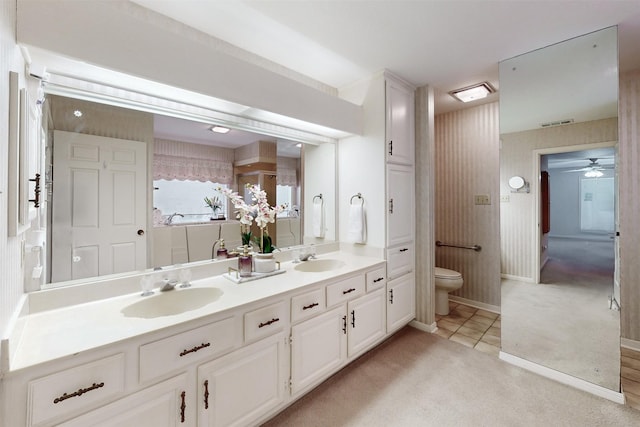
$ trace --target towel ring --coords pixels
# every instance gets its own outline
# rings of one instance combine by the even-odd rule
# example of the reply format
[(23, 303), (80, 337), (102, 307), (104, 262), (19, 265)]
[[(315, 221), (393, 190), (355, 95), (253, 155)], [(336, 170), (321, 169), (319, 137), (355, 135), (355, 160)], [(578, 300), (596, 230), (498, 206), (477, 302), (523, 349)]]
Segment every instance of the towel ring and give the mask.
[(364, 199), (361, 194), (362, 193), (357, 193), (357, 194), (352, 196), (350, 200), (350, 204), (353, 204), (353, 199), (356, 198), (360, 199), (362, 205), (364, 205)]
[(323, 197), (321, 192), (319, 195), (314, 196), (312, 202), (315, 203), (316, 199), (319, 199), (321, 204), (323, 203)]

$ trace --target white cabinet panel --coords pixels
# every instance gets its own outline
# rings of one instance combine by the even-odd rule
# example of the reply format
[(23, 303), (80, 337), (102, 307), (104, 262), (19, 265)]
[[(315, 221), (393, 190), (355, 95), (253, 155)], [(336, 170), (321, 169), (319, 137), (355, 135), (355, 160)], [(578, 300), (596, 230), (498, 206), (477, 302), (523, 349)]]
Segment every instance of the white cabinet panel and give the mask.
[(343, 364), (347, 356), (347, 320), (344, 305), (334, 309), (293, 327), (291, 334), (291, 391), (294, 395), (331, 374)]
[(384, 289), (378, 289), (378, 290), (357, 299), (348, 303), (348, 356), (352, 357), (371, 347), (374, 343), (383, 338), (386, 333), (385, 314), (385, 296)]
[(386, 80), (386, 107), (387, 119), (386, 123), (387, 145), (387, 162), (399, 163), (401, 164), (412, 165), (414, 161), (414, 111), (415, 107), (413, 91), (398, 83), (392, 80)]
[(414, 274), (410, 273), (387, 283), (387, 331), (390, 333), (405, 325), (415, 318), (415, 283)]
[(199, 412), (198, 425), (203, 426), (245, 426), (255, 424), (256, 420), (272, 409), (284, 402), (285, 381), (289, 372), (285, 355), (285, 337), (282, 333), (264, 339), (204, 365), (198, 368), (199, 391), (203, 394), (198, 397)]
[(88, 426), (97, 427), (173, 427), (181, 425), (195, 425), (189, 421), (186, 414), (187, 388), (186, 373), (138, 392), (64, 423), (59, 427), (84, 427)]
[(414, 240), (414, 201), (415, 197), (414, 186), (414, 171), (412, 167), (390, 164), (387, 167), (387, 247), (391, 247), (406, 242)]
[(388, 279), (394, 279), (408, 272), (413, 271), (415, 262), (415, 251), (413, 242), (409, 243), (406, 243), (396, 247), (387, 250)]

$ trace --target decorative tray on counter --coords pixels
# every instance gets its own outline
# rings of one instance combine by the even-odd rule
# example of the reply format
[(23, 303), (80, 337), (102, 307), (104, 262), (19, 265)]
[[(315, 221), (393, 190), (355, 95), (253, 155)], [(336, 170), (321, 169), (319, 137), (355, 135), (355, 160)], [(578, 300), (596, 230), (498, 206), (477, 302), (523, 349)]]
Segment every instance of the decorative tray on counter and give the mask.
[(251, 276), (245, 277), (240, 277), (238, 272), (234, 269), (230, 269), (227, 273), (223, 274), (224, 277), (236, 283), (242, 283), (255, 280), (276, 275), (281, 274), (286, 272), (286, 270), (277, 269), (271, 272), (263, 273), (252, 272)]

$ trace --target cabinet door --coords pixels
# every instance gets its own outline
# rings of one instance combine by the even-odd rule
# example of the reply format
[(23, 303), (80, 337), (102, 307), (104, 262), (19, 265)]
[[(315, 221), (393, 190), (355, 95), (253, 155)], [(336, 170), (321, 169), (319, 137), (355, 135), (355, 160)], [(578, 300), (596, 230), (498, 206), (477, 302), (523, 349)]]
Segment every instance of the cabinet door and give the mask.
[(285, 355), (285, 337), (283, 332), (264, 339), (199, 367), (198, 372), (198, 380), (199, 394), (198, 399), (199, 411), (198, 426), (244, 426), (254, 424), (256, 420), (283, 402), (286, 381), (288, 377), (287, 359)]
[(387, 162), (413, 165), (414, 155), (414, 93), (401, 85), (391, 80), (387, 80), (386, 85), (386, 97), (387, 121), (386, 125), (387, 141)]
[(344, 304), (330, 311), (292, 327), (291, 340), (291, 393), (295, 394), (333, 373), (345, 362), (347, 354), (347, 318)]
[[(81, 416), (59, 425), (66, 427), (82, 427), (91, 426), (98, 427), (117, 426), (121, 427), (140, 426), (166, 427), (184, 425), (194, 425), (193, 421), (189, 422), (186, 415), (187, 396), (186, 392), (187, 388), (186, 374), (170, 379), (87, 413)], [(191, 414), (196, 414), (192, 410)]]
[(379, 289), (373, 292), (348, 303), (348, 356), (352, 357), (371, 347), (372, 345), (385, 336), (385, 302), (384, 289)]
[(412, 167), (389, 164), (387, 170), (387, 247), (391, 247), (406, 242), (414, 240), (414, 171)]
[(414, 273), (410, 273), (387, 283), (387, 331), (390, 333), (405, 325), (415, 318), (415, 282)]

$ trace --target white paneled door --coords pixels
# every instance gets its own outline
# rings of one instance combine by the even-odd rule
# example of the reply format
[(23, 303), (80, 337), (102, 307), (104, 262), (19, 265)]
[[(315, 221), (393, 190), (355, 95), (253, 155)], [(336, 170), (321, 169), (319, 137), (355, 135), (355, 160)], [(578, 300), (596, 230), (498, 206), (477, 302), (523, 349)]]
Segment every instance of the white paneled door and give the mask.
[(52, 282), (68, 280), (142, 269), (146, 268), (146, 195), (145, 186), (147, 169), (146, 144), (142, 142), (116, 139), (68, 132), (54, 131), (54, 150), (55, 166), (53, 175), (54, 195), (52, 199)]

